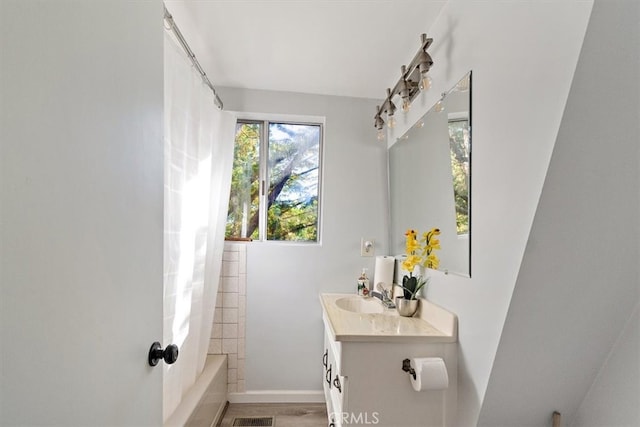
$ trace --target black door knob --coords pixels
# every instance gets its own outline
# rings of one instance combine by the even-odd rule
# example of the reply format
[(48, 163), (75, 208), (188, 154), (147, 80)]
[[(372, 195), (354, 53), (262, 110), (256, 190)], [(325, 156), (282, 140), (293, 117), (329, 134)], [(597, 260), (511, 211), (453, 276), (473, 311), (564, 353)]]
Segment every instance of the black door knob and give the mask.
[(176, 361), (178, 357), (179, 351), (178, 347), (174, 344), (170, 344), (163, 350), (159, 342), (154, 342), (150, 349), (148, 358), (148, 362), (150, 366), (156, 366), (162, 358), (167, 364), (172, 364)]

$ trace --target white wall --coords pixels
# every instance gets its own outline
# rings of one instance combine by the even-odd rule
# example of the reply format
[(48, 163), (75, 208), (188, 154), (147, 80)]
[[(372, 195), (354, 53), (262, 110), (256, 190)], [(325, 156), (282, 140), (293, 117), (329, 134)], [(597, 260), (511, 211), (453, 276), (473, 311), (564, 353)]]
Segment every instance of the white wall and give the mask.
[(633, 315), (629, 319), (588, 392), (571, 424), (574, 427), (631, 426), (640, 426), (640, 408), (637, 403), (640, 395), (640, 313), (639, 306), (635, 307)]
[(476, 425), (506, 315), (567, 98), (592, 5), (591, 1), (533, 2), (483, 2), (450, 0), (433, 26), (427, 31), (434, 41), (430, 51), (435, 63), (431, 71), (433, 85), (430, 91), (416, 100), (405, 122), (400, 119), (391, 140), (400, 135), (437, 100), (441, 92), (448, 90), (469, 70), (473, 70), (472, 177), (472, 242), (471, 279), (434, 273), (426, 296), (459, 315), (459, 426)]
[[(553, 410), (562, 412), (564, 422), (570, 424), (582, 400), (638, 302), (640, 245), (639, 124), (640, 102), (638, 32), (639, 4), (634, 0), (597, 0), (594, 5), (581, 53), (519, 274), (481, 413), (480, 424), (488, 426), (538, 426), (548, 424)], [(627, 368), (630, 377), (638, 377), (640, 361), (628, 359), (634, 353), (621, 344), (618, 355), (605, 370), (613, 376), (617, 370)], [(621, 406), (632, 399), (637, 407), (639, 395), (622, 383), (607, 399), (616, 399)], [(587, 408), (583, 404), (583, 413), (599, 415), (600, 406)], [(637, 425), (637, 423), (617, 423), (614, 417), (600, 425)]]
[(147, 356), (151, 343), (162, 338), (163, 124), (162, 2), (158, 1), (49, 1), (1, 0), (0, 5), (0, 352), (0, 425), (162, 425), (162, 370), (147, 365)]
[(321, 390), (321, 379), (317, 367), (321, 360), (323, 332), (319, 299), (319, 292), (355, 292), (357, 278), (363, 266), (373, 273), (373, 258), (360, 258), (360, 237), (376, 238), (376, 254), (386, 254), (386, 147), (376, 140), (372, 120), (376, 104), (372, 100), (263, 91), (220, 88), (219, 92), (227, 110), (250, 112), (326, 116), (324, 132), (322, 216), (322, 244), (250, 243), (247, 248), (246, 391)]

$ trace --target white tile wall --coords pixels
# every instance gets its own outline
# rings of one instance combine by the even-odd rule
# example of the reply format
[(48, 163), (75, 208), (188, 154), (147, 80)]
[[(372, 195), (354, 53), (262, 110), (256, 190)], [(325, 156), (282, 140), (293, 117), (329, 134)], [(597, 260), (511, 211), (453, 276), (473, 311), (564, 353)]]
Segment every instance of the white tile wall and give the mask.
[(217, 297), (212, 331), (210, 339), (209, 354), (228, 354), (228, 369), (227, 378), (229, 392), (245, 392), (244, 370), (245, 366), (245, 320), (246, 298), (246, 243), (225, 242), (222, 265), (220, 286)]

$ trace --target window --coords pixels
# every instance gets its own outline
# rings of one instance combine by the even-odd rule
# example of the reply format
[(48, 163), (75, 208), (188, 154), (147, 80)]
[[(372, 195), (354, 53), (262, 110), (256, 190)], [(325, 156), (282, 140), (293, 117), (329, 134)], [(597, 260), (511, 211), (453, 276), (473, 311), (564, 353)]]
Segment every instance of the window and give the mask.
[(469, 234), (469, 127), (469, 121), (467, 117), (463, 118), (449, 119), (449, 134), (452, 172), (455, 204), (457, 231), (458, 236)]
[(250, 238), (254, 240), (318, 242), (319, 238), (319, 209), (322, 126), (318, 124), (288, 123), (283, 122), (238, 120), (236, 131), (231, 190), (226, 230), (226, 238)]

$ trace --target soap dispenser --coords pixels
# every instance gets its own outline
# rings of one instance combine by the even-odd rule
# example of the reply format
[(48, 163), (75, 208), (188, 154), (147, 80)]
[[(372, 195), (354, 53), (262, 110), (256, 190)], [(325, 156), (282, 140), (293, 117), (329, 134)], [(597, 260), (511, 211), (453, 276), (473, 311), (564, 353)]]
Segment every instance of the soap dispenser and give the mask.
[(359, 296), (367, 297), (370, 296), (370, 283), (368, 278), (366, 274), (366, 268), (363, 268), (360, 277), (358, 278), (357, 285), (357, 292)]

